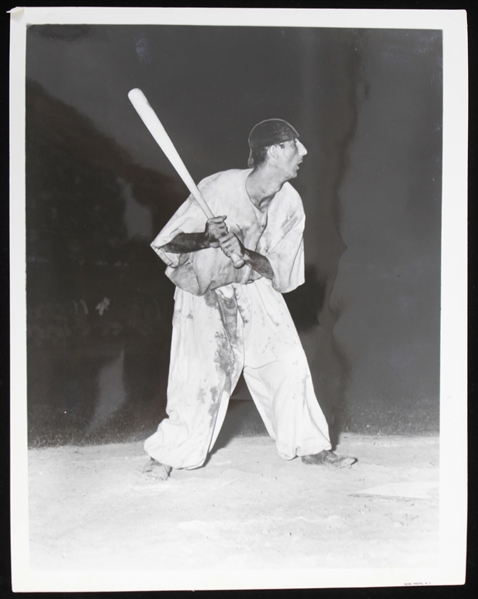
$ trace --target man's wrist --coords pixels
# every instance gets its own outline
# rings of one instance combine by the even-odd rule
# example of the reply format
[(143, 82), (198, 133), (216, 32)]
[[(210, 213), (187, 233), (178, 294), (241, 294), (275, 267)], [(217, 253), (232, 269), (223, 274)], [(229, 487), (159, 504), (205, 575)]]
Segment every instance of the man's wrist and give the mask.
[(216, 238), (211, 235), (206, 231), (203, 234), (203, 238), (204, 248), (216, 248), (219, 246), (219, 242)]
[(194, 245), (196, 245), (198, 250), (201, 249), (205, 249), (211, 247), (210, 243), (210, 239), (206, 232), (202, 232), (200, 233), (190, 234), (191, 236), (191, 242), (194, 238)]
[(205, 248), (211, 247), (210, 245), (212, 240), (207, 230), (202, 233), (202, 240)]
[(246, 263), (250, 265), (250, 262), (252, 258), (250, 251), (241, 244), (240, 243), (241, 251), (239, 254), (239, 257), (243, 259)]

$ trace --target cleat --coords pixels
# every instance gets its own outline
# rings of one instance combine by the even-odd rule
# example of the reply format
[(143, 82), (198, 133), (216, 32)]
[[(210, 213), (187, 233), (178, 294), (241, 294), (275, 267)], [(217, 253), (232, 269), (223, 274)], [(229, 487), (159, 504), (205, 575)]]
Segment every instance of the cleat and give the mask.
[(330, 450), (324, 450), (316, 455), (302, 456), (301, 461), (308, 465), (323, 465), (330, 468), (336, 469), (350, 467), (357, 461), (357, 458), (349, 456), (338, 456)]
[(172, 468), (157, 461), (152, 458), (143, 466), (140, 472), (141, 476), (146, 479), (153, 480), (166, 481), (169, 477)]

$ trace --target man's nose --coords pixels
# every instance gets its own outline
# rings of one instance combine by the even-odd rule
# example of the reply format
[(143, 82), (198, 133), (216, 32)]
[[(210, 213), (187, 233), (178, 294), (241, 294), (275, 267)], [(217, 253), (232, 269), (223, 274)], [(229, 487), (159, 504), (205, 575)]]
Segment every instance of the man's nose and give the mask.
[(307, 150), (303, 144), (299, 141), (297, 141), (297, 145), (299, 152), (301, 156), (305, 156), (307, 154)]

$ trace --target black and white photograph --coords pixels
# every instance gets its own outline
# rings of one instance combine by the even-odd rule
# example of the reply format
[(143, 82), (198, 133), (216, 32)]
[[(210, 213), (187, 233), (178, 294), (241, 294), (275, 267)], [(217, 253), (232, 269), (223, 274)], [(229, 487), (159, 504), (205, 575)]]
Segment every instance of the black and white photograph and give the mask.
[(466, 546), (466, 230), (467, 78), (465, 11), (229, 9), (21, 8), (11, 11), (11, 175), (12, 463), (12, 566), (15, 591), (109, 591), (412, 586), (464, 583)]

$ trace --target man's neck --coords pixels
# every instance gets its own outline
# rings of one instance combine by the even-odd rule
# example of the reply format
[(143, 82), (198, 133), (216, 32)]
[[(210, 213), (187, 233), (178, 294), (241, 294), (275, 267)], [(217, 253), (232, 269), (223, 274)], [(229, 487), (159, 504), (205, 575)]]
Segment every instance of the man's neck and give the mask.
[(246, 188), (248, 195), (255, 207), (262, 211), (266, 210), (275, 195), (282, 187), (287, 180), (266, 165), (255, 168), (249, 175), (246, 180)]

